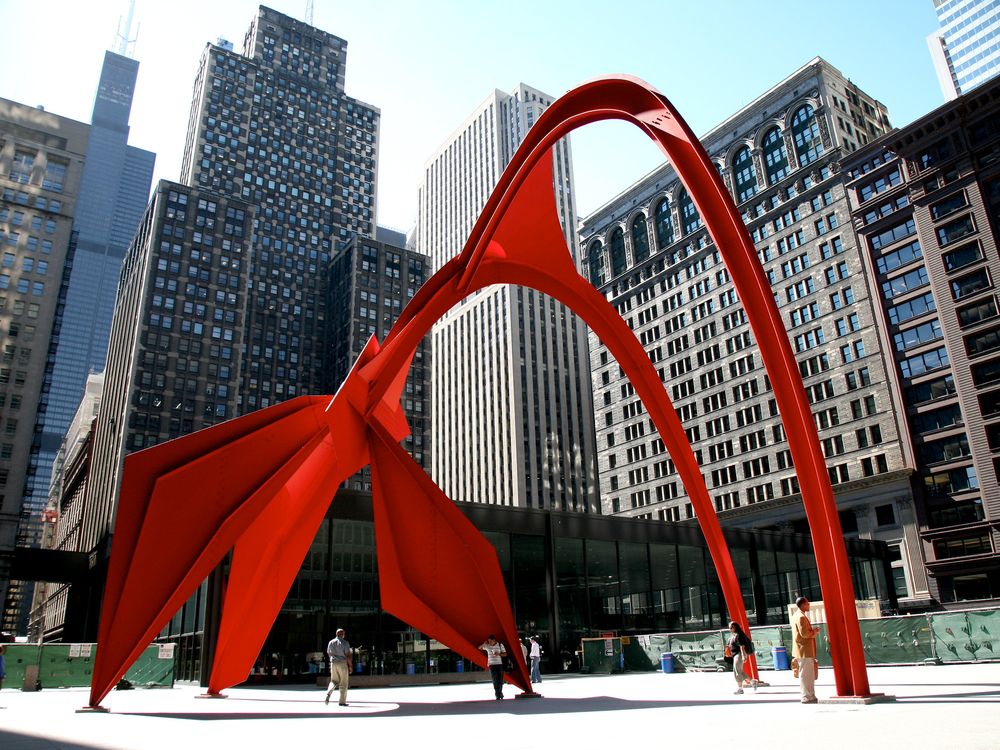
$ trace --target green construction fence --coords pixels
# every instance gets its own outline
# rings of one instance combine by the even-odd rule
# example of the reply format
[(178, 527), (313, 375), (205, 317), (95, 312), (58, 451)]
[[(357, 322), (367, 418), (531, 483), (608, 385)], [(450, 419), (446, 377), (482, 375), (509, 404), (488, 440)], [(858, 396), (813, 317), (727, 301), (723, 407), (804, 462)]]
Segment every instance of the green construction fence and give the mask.
[[(1000, 608), (901, 616), (860, 620), (860, 629), (867, 665), (904, 665), (908, 664), (991, 661), (1000, 659)], [(659, 670), (661, 653), (672, 653), (675, 671), (718, 669), (728, 635), (726, 630), (702, 631), (586, 639), (581, 642), (582, 664), (589, 672), (604, 673)], [(773, 669), (772, 647), (784, 647), (791, 659), (792, 643), (790, 625), (753, 627), (750, 635), (754, 643), (758, 667), (766, 670)], [(825, 625), (820, 623), (817, 641), (817, 657), (820, 664), (831, 665), (829, 642)]]
[[(97, 646), (93, 644), (8, 644), (5, 653), (6, 677), (3, 683), (4, 689), (22, 689), (25, 685), (25, 672), (29, 667), (36, 666), (38, 670), (37, 682), (41, 688), (70, 687), (85, 687), (90, 685), (93, 659), (96, 654)], [(174, 650), (156, 645), (148, 646), (125, 674), (125, 678), (135, 687), (172, 687), (174, 680)]]

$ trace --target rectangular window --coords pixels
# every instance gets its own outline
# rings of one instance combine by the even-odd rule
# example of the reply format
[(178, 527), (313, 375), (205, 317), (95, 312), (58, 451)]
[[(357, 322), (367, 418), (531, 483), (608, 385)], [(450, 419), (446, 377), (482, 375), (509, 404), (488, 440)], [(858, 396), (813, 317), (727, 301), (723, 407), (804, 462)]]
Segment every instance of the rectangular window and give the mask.
[(992, 546), (988, 533), (975, 536), (955, 539), (942, 539), (934, 541), (934, 554), (937, 559), (945, 559), (975, 555), (988, 554), (992, 552)]
[(66, 164), (49, 158), (43, 179), (43, 188), (60, 193), (63, 189), (67, 168)]
[(968, 204), (964, 191), (960, 191), (943, 200), (931, 205), (930, 210), (934, 220), (939, 220), (953, 213)]
[(989, 287), (991, 283), (987, 269), (983, 268), (955, 279), (951, 283), (951, 290), (953, 297), (957, 300), (969, 296)]
[(922, 463), (927, 464), (955, 460), (971, 455), (967, 435), (962, 434), (922, 444), (919, 448), (919, 458)]
[(916, 377), (925, 373), (949, 365), (949, 360), (946, 347), (940, 347), (937, 349), (923, 353), (901, 361), (900, 366), (901, 374), (906, 378)]
[(897, 325), (925, 313), (935, 311), (936, 305), (932, 293), (929, 292), (923, 295), (899, 304), (887, 310), (890, 322)]
[(922, 251), (918, 239), (878, 257), (876, 261), (878, 268), (881, 273), (887, 273), (922, 257)]
[(940, 246), (945, 246), (972, 234), (976, 231), (971, 214), (951, 222), (937, 229), (937, 235)]
[[(931, 497), (941, 497), (979, 489), (979, 484), (976, 471), (973, 465), (936, 474), (931, 474), (924, 477), (924, 485), (926, 494)], [(975, 521), (982, 520), (982, 515), (974, 514), (979, 517), (970, 517), (968, 521)], [(951, 525), (949, 524), (937, 524), (941, 525)]]
[(900, 171), (897, 166), (893, 170), (871, 182), (860, 186), (858, 191), (861, 202), (865, 202), (874, 196), (888, 189), (901, 183), (902, 180)]
[(957, 248), (947, 253), (942, 256), (946, 270), (950, 272), (964, 267), (979, 260), (983, 257), (981, 248), (978, 242), (972, 242)]
[(895, 346), (898, 351), (905, 351), (936, 340), (942, 338), (943, 334), (939, 321), (935, 318), (928, 322), (915, 327), (902, 331), (894, 336)]
[(972, 366), (973, 381), (977, 385), (983, 385), (995, 382), (1000, 380), (1000, 359)]
[(998, 315), (997, 305), (995, 297), (991, 296), (990, 297), (977, 303), (961, 308), (957, 309), (960, 325), (964, 328), (992, 318)]
[(910, 218), (905, 221), (870, 237), (869, 242), (871, 249), (877, 251), (887, 246), (912, 235), (916, 233), (915, 224), (913, 218)]
[(912, 291), (928, 284), (929, 280), (927, 272), (925, 267), (922, 265), (917, 268), (902, 275), (886, 281), (882, 285), (883, 294), (886, 299), (890, 299)]
[(1000, 348), (1000, 328), (994, 328), (972, 336), (967, 337), (965, 341), (969, 356), (977, 356)]
[(9, 179), (16, 183), (27, 184), (30, 180), (34, 164), (35, 153), (19, 149), (15, 153), (11, 163), (9, 174)]

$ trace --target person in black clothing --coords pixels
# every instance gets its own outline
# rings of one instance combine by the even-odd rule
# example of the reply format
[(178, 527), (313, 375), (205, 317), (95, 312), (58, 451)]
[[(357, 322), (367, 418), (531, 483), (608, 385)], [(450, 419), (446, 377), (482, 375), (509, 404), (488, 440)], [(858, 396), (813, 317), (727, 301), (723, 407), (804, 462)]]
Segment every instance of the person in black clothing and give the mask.
[(737, 622), (731, 620), (729, 624), (730, 636), (728, 646), (733, 659), (733, 671), (737, 686), (736, 695), (743, 694), (744, 681), (756, 687), (756, 681), (751, 680), (745, 673), (743, 667), (749, 655), (752, 651), (752, 642)]

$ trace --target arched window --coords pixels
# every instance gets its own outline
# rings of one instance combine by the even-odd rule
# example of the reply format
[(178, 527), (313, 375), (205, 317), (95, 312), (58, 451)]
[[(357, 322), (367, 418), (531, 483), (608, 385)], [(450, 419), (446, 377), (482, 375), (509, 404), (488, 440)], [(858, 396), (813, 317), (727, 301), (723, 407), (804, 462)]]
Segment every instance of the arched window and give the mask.
[(612, 272), (612, 278), (616, 277), (625, 271), (627, 263), (623, 231), (621, 228), (616, 228), (612, 234), (610, 241), (610, 248)]
[(737, 203), (741, 203), (754, 195), (758, 188), (750, 147), (745, 146), (737, 151), (733, 164), (734, 184), (737, 199)]
[(762, 146), (766, 167), (767, 183), (771, 185), (787, 176), (789, 172), (787, 155), (780, 129), (774, 126), (765, 136)]
[(686, 189), (682, 189), (678, 199), (680, 211), (680, 216), (682, 224), (682, 235), (687, 235), (702, 227), (702, 222), (695, 206)]
[(671, 208), (667, 199), (663, 198), (656, 207), (655, 212), (655, 229), (658, 248), (662, 249), (674, 241), (674, 230), (672, 222)]
[(818, 158), (824, 151), (819, 132), (818, 124), (813, 109), (810, 105), (805, 105), (797, 110), (792, 120), (792, 133), (799, 166), (805, 166)]
[(632, 221), (631, 233), (635, 263), (639, 263), (649, 257), (650, 249), (648, 234), (644, 215), (640, 214)]
[(598, 288), (605, 283), (602, 244), (598, 239), (590, 244), (588, 254), (589, 275), (591, 283)]

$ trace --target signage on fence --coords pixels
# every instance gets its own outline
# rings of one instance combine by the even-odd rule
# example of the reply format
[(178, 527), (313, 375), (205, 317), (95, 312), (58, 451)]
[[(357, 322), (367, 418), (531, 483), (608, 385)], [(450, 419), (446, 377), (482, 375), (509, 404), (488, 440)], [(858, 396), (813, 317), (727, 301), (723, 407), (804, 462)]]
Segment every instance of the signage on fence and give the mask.
[(605, 648), (604, 646), (606, 656), (613, 656), (614, 652), (613, 643), (613, 638), (605, 638)]
[(158, 651), (157, 658), (162, 660), (174, 658), (174, 651), (176, 644), (174, 643), (167, 643), (165, 644), (158, 644)]

